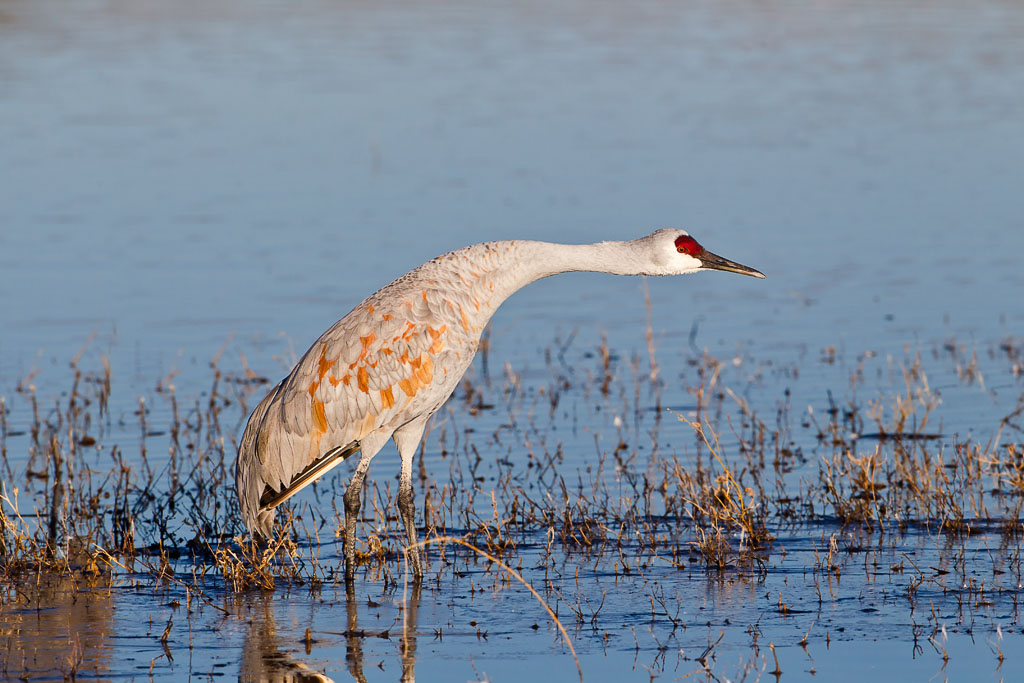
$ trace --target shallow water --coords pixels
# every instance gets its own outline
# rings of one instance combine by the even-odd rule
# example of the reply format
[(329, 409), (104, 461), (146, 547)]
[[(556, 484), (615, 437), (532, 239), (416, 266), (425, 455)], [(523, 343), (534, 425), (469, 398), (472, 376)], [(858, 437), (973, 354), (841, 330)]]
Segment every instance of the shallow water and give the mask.
[[(513, 414), (538, 418), (484, 455), (485, 484), (525, 470), (524, 439), (562, 445), (561, 474), (571, 481), (619, 437), (644, 456), (659, 447), (691, 463), (700, 449), (692, 430), (658, 407), (693, 416), (697, 366), (704, 351), (724, 363), (722, 415), (741, 420), (740, 401), (802, 449), (791, 489), (832, 453), (815, 438), (831, 404), (889, 402), (920, 351), (928, 386), (941, 402), (929, 413), (942, 447), (989, 439), (1021, 400), (1021, 287), (1024, 71), (1024, 9), (1015, 3), (946, 1), (936, 4), (739, 2), (522, 4), (501, 8), (454, 2), (421, 5), (226, 3), (0, 2), (0, 391), (7, 400), (8, 485), (24, 479), (33, 415), (25, 386), (33, 385), (44, 414), (71, 389), (67, 363), (79, 352), (87, 373), (110, 361), (115, 387), (96, 467), (109, 470), (111, 442), (139, 467), (139, 396), (147, 407), (144, 443), (157, 471), (166, 463), (171, 383), (182, 406), (207, 400), (213, 381), (209, 360), (276, 380), (319, 333), (375, 288), (440, 252), (486, 239), (526, 238), (573, 242), (635, 237), (667, 224), (687, 228), (711, 250), (765, 271), (765, 282), (721, 274), (646, 281), (661, 387), (642, 384), (649, 371), (643, 281), (576, 273), (538, 283), (509, 300), (493, 321), (487, 368), (480, 359), (470, 378), (498, 408), (472, 415), (468, 403), (454, 400), (437, 425), (470, 425), (484, 442)], [(749, 626), (761, 628), (759, 656), (774, 641), (784, 678), (861, 679), (866, 661), (890, 677), (1019, 677), (1016, 573), (991, 575), (997, 528), (972, 536), (959, 579), (987, 577), (1001, 589), (993, 603), (961, 614), (956, 591), (926, 583), (914, 611), (897, 597), (913, 574), (885, 575), (862, 567), (870, 553), (853, 554), (836, 598), (818, 606), (812, 543), (849, 533), (828, 519), (812, 528), (781, 528), (765, 572), (739, 570), (723, 578), (665, 567), (616, 581), (610, 558), (563, 557), (562, 579), (586, 568), (578, 594), (607, 601), (597, 628), (569, 623), (587, 680), (682, 676), (701, 667), (694, 659), (720, 634), (713, 671), (733, 677), (755, 656)], [(160, 592), (128, 573), (115, 589), (4, 599), (4, 651), (33, 653), (35, 664), (5, 659), (6, 672), (68, 671), (45, 663), (57, 653), (82, 652), (81, 675), (121, 678), (158, 676), (248, 675), (275, 650), (341, 680), (352, 674), (349, 646), (362, 648), (362, 669), (369, 680), (397, 679), (403, 669), (399, 637), (346, 640), (348, 600), (339, 586), (238, 597), (212, 586), (210, 594), (230, 615), (199, 605), (190, 619), (177, 583)], [(479, 594), (450, 573), (419, 600), (415, 672), (422, 678), (517, 680), (529, 675), (572, 678), (576, 668), (543, 610), (527, 593), (481, 573)], [(353, 601), (362, 629), (395, 629), (401, 591), (368, 576)], [(934, 534), (909, 532), (875, 555), (884, 569), (910, 554), (922, 568), (951, 560)], [(608, 339), (616, 383), (610, 397), (594, 397), (602, 336)], [(653, 581), (664, 585), (686, 628), (649, 613)], [(427, 447), (431, 475), (443, 478), (451, 465), (435, 432)], [(396, 455), (386, 448), (372, 471), (383, 487), (397, 470)], [(947, 632), (948, 665), (926, 638), (941, 625)], [(245, 418), (236, 404), (224, 412), (229, 443)], [(503, 402), (508, 364), (525, 398)], [(557, 412), (544, 405), (563, 380), (570, 385)], [(777, 596), (814, 606), (779, 615)], [(542, 540), (517, 551), (528, 568)], [(168, 661), (159, 637), (172, 614)], [(191, 528), (178, 518), (174, 531), (184, 544)], [(307, 627), (316, 641), (307, 655), (302, 641)], [(723, 445), (737, 446), (722, 417)], [(1007, 660), (997, 668), (999, 632)]]
[[(575, 666), (556, 628), (525, 589), (471, 562), (461, 575), (428, 582), (420, 596), (411, 588), (364, 579), (350, 599), (340, 585), (278, 589), (274, 594), (218, 597), (211, 606), (175, 587), (134, 589), (129, 585), (75, 593), (73, 601), (66, 585), (31, 596), (32, 605), (9, 603), (4, 609), (2, 627), (6, 676), (61, 679), (73, 660), (81, 678), (175, 677), (235, 676), (245, 680), (291, 680), (317, 671), (335, 680), (393, 680), (410, 674), (424, 680), (519, 680), (531, 676), (568, 681), (576, 676)], [(1015, 680), (1024, 670), (1015, 641), (1023, 637), (1017, 606), (1019, 576), (1007, 577), (1005, 591), (983, 607), (958, 602), (955, 575), (946, 581), (932, 571), (912, 610), (904, 591), (914, 575), (889, 569), (907, 557), (925, 567), (939, 556), (927, 537), (901, 537), (899, 547), (846, 556), (842, 577), (820, 582), (810, 576), (817, 539), (800, 532), (779, 538), (789, 553), (760, 572), (734, 572), (724, 576), (655, 565), (641, 568), (641, 575), (615, 575), (603, 561), (579, 556), (567, 557), (562, 572), (524, 571), (524, 577), (539, 586), (548, 579), (567, 600), (559, 606), (588, 681), (651, 676), (670, 679), (705, 671), (701, 658), (718, 677), (751, 680), (775, 669), (768, 643), (773, 644), (784, 679), (860, 680), (871, 671), (889, 678)], [(971, 550), (986, 559), (968, 559), (969, 572), (992, 575), (984, 540)], [(527, 567), (536, 559), (537, 546), (518, 549)], [(577, 622), (570, 605), (577, 600), (584, 617)], [(579, 564), (588, 568), (577, 584), (574, 573)], [(666, 602), (651, 606), (651, 595)], [(167, 628), (166, 650), (160, 638)]]

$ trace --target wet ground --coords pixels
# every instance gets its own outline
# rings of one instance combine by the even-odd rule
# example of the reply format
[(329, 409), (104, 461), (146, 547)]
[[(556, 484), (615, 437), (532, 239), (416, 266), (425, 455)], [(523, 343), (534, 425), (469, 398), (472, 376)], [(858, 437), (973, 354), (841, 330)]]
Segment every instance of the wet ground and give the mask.
[[(146, 678), (151, 669), (155, 677), (272, 679), (320, 672), (335, 680), (396, 680), (410, 672), (425, 680), (520, 680), (528, 676), (569, 681), (577, 676), (575, 666), (556, 629), (527, 591), (510, 585), (478, 566), (423, 589), (419, 596), (411, 587), (403, 604), (403, 587), (383, 589), (379, 582), (361, 582), (351, 602), (338, 585), (311, 594), (305, 587), (218, 600), (218, 609), (187, 598), (183, 590), (98, 589), (77, 594), (73, 605), (66, 593), (48, 592), (43, 608), (6, 606), (4, 615), (9, 677), (32, 671), (31, 678), (60, 678), (76, 664), (79, 678)], [(902, 550), (850, 555), (842, 561), (849, 574), (819, 586), (810, 576), (815, 538), (785, 538), (789, 556), (761, 576), (730, 573), (724, 576), (654, 567), (643, 570), (644, 578), (585, 573), (580, 587), (584, 623), (579, 623), (566, 604), (560, 610), (577, 650), (586, 681), (649, 677), (671, 680), (710, 669), (719, 679), (766, 678), (776, 665), (768, 644), (773, 642), (783, 680), (860, 680), (871, 673), (888, 678), (1014, 680), (1023, 669), (1014, 640), (1023, 637), (1010, 595), (999, 596), (990, 606), (958, 605), (956, 590), (919, 589), (917, 610), (912, 612), (903, 593), (915, 577), (891, 573), (889, 563), (908, 563), (902, 553), (924, 562), (938, 555), (929, 542), (919, 538), (901, 539)], [(574, 560), (550, 578), (575, 600)], [(521, 550), (526, 565), (536, 557), (527, 547)], [(667, 610), (657, 601), (652, 612), (649, 600), (663, 595)], [(947, 629), (933, 636), (934, 619)], [(13, 627), (33, 636), (10, 637)], [(786, 602), (786, 612), (778, 609), (778, 592)], [(525, 574), (540, 584), (544, 573)], [(160, 638), (169, 626), (166, 648)]]
[[(0, 672), (10, 678), (296, 679), (319, 672), (338, 680), (510, 680), (577, 677), (573, 655), (546, 609), (509, 573), (461, 547), (430, 547), (430, 578), (418, 594), (403, 585), (393, 509), (398, 457), (388, 448), (375, 461), (360, 537), (365, 561), (351, 596), (338, 581), (341, 472), (298, 500), (289, 548), (266, 566), (243, 559), (228, 473), (242, 422), (268, 381), (277, 381), (318, 334), (376, 287), (442, 251), (482, 240), (515, 237), (574, 242), (630, 238), (670, 224), (688, 229), (712, 250), (766, 272), (765, 282), (719, 274), (647, 281), (577, 274), (542, 281), (512, 298), (493, 319), (487, 351), (430, 428), (416, 490), (423, 533), (461, 537), (505, 559), (558, 614), (588, 680), (705, 678), (859, 680), (874, 671), (891, 678), (1019, 678), (1022, 437), (1021, 187), (1024, 11), (1010, 2), (836, 3), (814, 8), (781, 2), (578, 4), (506, 6), (225, 3), (95, 3), (0, 3), (0, 387), (5, 579), (0, 607)], [(680, 417), (704, 425), (709, 445)]]
[[(1005, 397), (1020, 394), (1020, 346), (994, 347), (966, 373), (949, 347), (897, 360), (861, 357), (846, 388), (847, 358), (825, 355), (793, 366), (783, 395), (799, 406), (825, 376), (837, 387), (794, 414), (780, 397), (766, 424), (751, 406), (783, 370), (769, 367), (750, 379), (744, 358), (679, 357), (699, 385), (680, 379), (650, 381), (649, 357), (625, 361), (604, 347), (579, 344), (525, 378), (509, 367), (504, 378), (484, 379), (480, 362), (429, 433), (419, 468), (418, 499), (425, 537), (456, 536), (500, 558), (517, 574), (452, 543), (430, 545), (428, 578), (419, 592), (405, 582), (394, 503), (397, 457), (385, 452), (376, 462), (359, 535), (362, 566), (350, 594), (343, 585), (338, 500), (347, 475), (339, 473), (297, 498), (288, 545), (269, 562), (243, 558), (228, 468), (234, 451), (219, 432), (236, 433), (248, 398), (263, 388), (240, 368), (218, 374), (221, 390), (206, 393), (168, 425), (140, 413), (126, 423), (100, 415), (102, 380), (83, 372), (81, 393), (61, 399), (83, 409), (44, 412), (39, 423), (18, 424), (32, 393), (14, 393), (4, 442), (13, 481), (24, 481), (18, 504), (7, 501), (5, 548), (31, 545), (18, 530), (44, 528), (56, 489), (46, 437), (59, 421), (76, 436), (77, 451), (62, 443), (66, 490), (55, 516), (62, 578), (11, 564), (2, 614), (6, 675), (128, 677), (264, 677), (324, 674), (336, 680), (436, 679), (499, 680), (535, 675), (575, 676), (575, 663), (555, 620), (515, 576), (521, 576), (554, 611), (572, 642), (587, 680), (611, 680), (623, 676), (755, 678), (779, 669), (787, 679), (817, 676), (846, 681), (864, 676), (864, 662), (886, 676), (956, 678), (983, 667), (993, 680), (1014, 678), (1024, 666), (1011, 643), (1021, 632), (1021, 399), (987, 430), (959, 431), (974, 410), (997, 415)], [(750, 528), (723, 513), (734, 475), (755, 522)], [(714, 452), (679, 418), (702, 419)], [(166, 389), (148, 393), (142, 406), (179, 401)]]

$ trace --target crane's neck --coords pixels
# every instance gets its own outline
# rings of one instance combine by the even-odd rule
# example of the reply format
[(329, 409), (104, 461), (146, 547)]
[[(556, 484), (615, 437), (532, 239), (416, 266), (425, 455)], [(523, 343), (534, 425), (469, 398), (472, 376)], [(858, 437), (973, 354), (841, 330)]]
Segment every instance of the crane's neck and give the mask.
[(621, 275), (637, 275), (645, 273), (645, 263), (639, 258), (638, 251), (632, 242), (621, 242), (617, 241), (580, 245), (573, 245), (526, 241), (515, 242), (518, 262), (522, 265), (522, 274), (526, 279), (519, 287), (544, 277), (565, 272), (597, 272)]
[(579, 271), (598, 272), (622, 275), (635, 275), (649, 273), (649, 265), (641, 259), (638, 248), (631, 242), (606, 242), (584, 245), (570, 245), (531, 241), (507, 241), (481, 244), (466, 248), (465, 257), (474, 276), (469, 285), (476, 295), (487, 304), (479, 310), (484, 324), (504, 300), (523, 287), (542, 278), (561, 273)]

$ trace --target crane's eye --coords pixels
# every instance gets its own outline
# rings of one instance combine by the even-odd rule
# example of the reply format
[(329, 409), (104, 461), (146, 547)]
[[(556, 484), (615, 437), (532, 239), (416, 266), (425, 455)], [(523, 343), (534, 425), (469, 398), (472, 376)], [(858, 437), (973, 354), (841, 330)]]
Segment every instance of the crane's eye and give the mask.
[(703, 251), (703, 247), (693, 238), (687, 235), (682, 235), (675, 240), (675, 245), (678, 252), (691, 256), (695, 256)]

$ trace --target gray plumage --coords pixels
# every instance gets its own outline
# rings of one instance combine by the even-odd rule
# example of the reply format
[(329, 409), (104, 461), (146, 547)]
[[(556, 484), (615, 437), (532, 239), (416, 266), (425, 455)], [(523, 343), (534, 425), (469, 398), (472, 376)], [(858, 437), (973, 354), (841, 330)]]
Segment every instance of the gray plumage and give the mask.
[[(370, 460), (390, 438), (394, 438), (402, 459), (399, 499), (410, 542), (414, 541), (411, 478), (411, 460), (429, 417), (447, 400), (475, 355), (482, 330), (501, 303), (516, 290), (542, 277), (576, 269), (621, 274), (671, 275), (710, 269), (730, 270), (762, 277), (761, 273), (706, 252), (682, 230), (665, 229), (631, 242), (606, 242), (590, 245), (566, 245), (526, 241), (489, 242), (459, 249), (425, 263), (372, 294), (331, 327), (309, 349), (294, 368), (254, 409), (241, 439), (236, 467), (237, 488), (243, 520), (248, 529), (269, 538), (273, 529), (275, 506), (343, 460), (336, 454), (363, 451), (346, 500), (346, 566), (350, 573), (353, 555), (354, 514), (359, 509), (359, 491)], [(414, 567), (420, 574), (417, 554)], [(306, 480), (296, 481), (306, 471)]]

